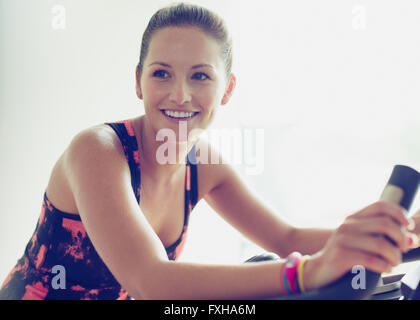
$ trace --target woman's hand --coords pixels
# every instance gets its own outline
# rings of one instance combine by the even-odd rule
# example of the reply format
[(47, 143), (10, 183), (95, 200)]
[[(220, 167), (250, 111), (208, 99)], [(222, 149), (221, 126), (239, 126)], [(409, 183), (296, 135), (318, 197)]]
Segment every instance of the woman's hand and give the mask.
[[(361, 265), (370, 270), (379, 273), (391, 271), (392, 267), (401, 263), (402, 252), (410, 250), (410, 238), (417, 238), (414, 234), (409, 232), (414, 223), (411, 219), (406, 218), (404, 208), (390, 202), (379, 201), (347, 217), (344, 222), (331, 236), (322, 250), (311, 257), (305, 265), (304, 272), (304, 285), (307, 290), (318, 288), (326, 285), (340, 278), (356, 265)], [(393, 245), (389, 240), (394, 241)]]
[(414, 248), (418, 247), (420, 243), (419, 244), (420, 236), (420, 208), (411, 218), (414, 222), (413, 230), (412, 231), (416, 236), (414, 237), (413, 242), (410, 247), (413, 249)]

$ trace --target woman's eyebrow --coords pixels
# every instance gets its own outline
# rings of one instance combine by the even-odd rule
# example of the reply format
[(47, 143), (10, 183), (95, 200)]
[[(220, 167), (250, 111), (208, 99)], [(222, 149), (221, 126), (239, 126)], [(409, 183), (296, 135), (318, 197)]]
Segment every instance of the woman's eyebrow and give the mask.
[(207, 64), (199, 64), (192, 67), (192, 69), (194, 69), (202, 67), (208, 67), (214, 69), (213, 65)]
[(165, 63), (161, 62), (157, 62), (159, 61), (155, 62), (154, 62), (148, 65), (151, 66), (157, 64), (162, 65), (162, 66), (171, 68), (171, 66)]
[[(209, 67), (213, 69), (214, 69), (214, 66), (213, 66), (209, 64), (200, 64), (192, 66), (192, 69), (196, 69), (202, 67)], [(155, 64), (161, 65), (165, 67), (172, 68), (172, 66), (163, 62), (155, 61), (157, 62), (154, 62), (150, 64), (149, 63), (149, 67)]]

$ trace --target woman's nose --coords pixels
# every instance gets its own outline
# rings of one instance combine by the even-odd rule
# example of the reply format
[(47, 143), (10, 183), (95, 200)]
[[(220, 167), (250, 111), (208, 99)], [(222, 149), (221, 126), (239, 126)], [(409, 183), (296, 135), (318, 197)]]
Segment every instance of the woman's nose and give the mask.
[(176, 105), (181, 105), (191, 100), (191, 95), (189, 86), (185, 82), (185, 81), (180, 80), (175, 82), (172, 88), (171, 87), (170, 98), (171, 102), (178, 104)]

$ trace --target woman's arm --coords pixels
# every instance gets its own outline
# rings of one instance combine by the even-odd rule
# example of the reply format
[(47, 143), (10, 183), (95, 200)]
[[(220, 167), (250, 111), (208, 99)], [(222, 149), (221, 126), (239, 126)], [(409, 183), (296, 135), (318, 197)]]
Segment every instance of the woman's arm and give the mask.
[(236, 265), (211, 265), (168, 261), (164, 246), (140, 209), (132, 191), (130, 173), (120, 142), (110, 129), (90, 129), (81, 133), (74, 138), (65, 154), (66, 173), (72, 189), (80, 216), (88, 234), (98, 254), (121, 285), (136, 299), (233, 299), (267, 297), (280, 295), (284, 293), (280, 280), (282, 261)]
[[(389, 272), (391, 267), (401, 263), (401, 252), (407, 251), (410, 247), (409, 239), (414, 237), (413, 233), (408, 232), (409, 220), (405, 217), (403, 208), (392, 203), (377, 202), (347, 217), (342, 225), (335, 230), (308, 228), (295, 228), (283, 221), (270, 209), (262, 204), (245, 186), (230, 166), (223, 164), (210, 166), (201, 166), (201, 170), (206, 172), (205, 176), (212, 180), (214, 186), (205, 197), (211, 206), (226, 220), (246, 236), (265, 249), (276, 253), (283, 257), (294, 251), (298, 251), (304, 254), (312, 254), (304, 269), (304, 281), (306, 288), (312, 289), (324, 286), (332, 280), (340, 277), (355, 265), (362, 265), (375, 272)], [(396, 246), (390, 244), (383, 235), (393, 240)], [(414, 216), (417, 220), (420, 215), (420, 211)]]
[[(226, 164), (221, 160), (222, 164), (204, 165), (200, 165), (199, 170), (199, 178), (211, 180), (212, 185), (211, 189), (204, 197), (213, 209), (220, 214), (220, 216), (253, 242), (257, 244), (266, 250), (277, 254), (282, 257), (286, 257), (290, 253), (297, 250), (303, 254), (312, 254), (322, 249), (333, 232), (333, 230), (312, 228), (298, 228), (293, 226), (282, 220), (280, 216), (265, 204), (251, 191), (247, 187), (230, 165)], [(208, 145), (215, 159), (221, 159), (220, 154)]]
[[(65, 153), (65, 168), (80, 216), (91, 241), (99, 255), (120, 284), (133, 297), (139, 299), (234, 299), (274, 297), (286, 293), (279, 278), (284, 261), (264, 262), (235, 265), (214, 265), (169, 261), (164, 246), (142, 212), (132, 191), (130, 173), (121, 145), (117, 137), (109, 130), (101, 128), (86, 130), (76, 136)], [(398, 262), (400, 251), (389, 244), (383, 237), (377, 238), (371, 234), (376, 233), (388, 236), (403, 250), (406, 242), (406, 235), (401, 227), (409, 224), (398, 206), (388, 203), (378, 203), (364, 209), (354, 215), (333, 234), (320, 254), (311, 257), (304, 267), (304, 284), (307, 289), (317, 288), (335, 280), (349, 270), (355, 264), (365, 265), (369, 269), (379, 272), (385, 271), (389, 264)], [(286, 242), (289, 229), (286, 224), (273, 220), (281, 226), (281, 239)]]
[(227, 299), (260, 299), (281, 296), (286, 293), (280, 277), (282, 268), (284, 261), (270, 261), (251, 263), (247, 263), (236, 265), (214, 264), (205, 264), (171, 261), (164, 261), (156, 266), (156, 276), (154, 280), (157, 290), (149, 292), (147, 299)]
[(300, 252), (304, 255), (309, 255), (314, 254), (321, 250), (326, 244), (328, 240), (331, 236), (335, 230), (333, 229), (311, 228), (293, 228), (292, 232), (290, 233), (289, 240), (291, 244), (291, 250)]
[[(407, 231), (409, 220), (405, 217), (403, 208), (393, 203), (383, 202), (376, 202), (347, 217), (342, 225), (335, 230), (309, 229), (302, 229), (294, 228), (282, 221), (269, 209), (264, 206), (246, 189), (232, 169), (224, 165), (220, 165), (217, 171), (213, 176), (219, 177), (220, 181), (206, 196), (206, 200), (229, 222), (245, 235), (267, 250), (275, 252), (284, 257), (292, 251), (299, 251), (304, 254), (312, 254), (303, 271), (304, 287), (310, 290), (321, 287), (342, 276), (356, 265), (363, 265), (367, 269), (380, 273), (385, 272), (390, 272), (392, 266), (398, 265), (401, 261), (401, 253), (409, 250), (409, 238), (414, 235)], [(384, 236), (393, 240), (396, 246), (392, 245)]]

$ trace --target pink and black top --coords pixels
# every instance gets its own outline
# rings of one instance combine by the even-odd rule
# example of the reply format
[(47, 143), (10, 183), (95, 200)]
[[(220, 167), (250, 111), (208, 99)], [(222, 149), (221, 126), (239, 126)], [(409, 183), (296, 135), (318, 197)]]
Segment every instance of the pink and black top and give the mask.
[[(45, 191), (40, 216), (33, 234), (22, 256), (5, 280), (0, 289), (0, 299), (78, 299), (104, 299), (108, 300), (123, 299), (130, 299), (128, 294), (111, 273), (99, 256), (90, 240), (79, 215), (72, 214), (58, 210), (49, 200)], [(190, 213), (197, 203), (198, 195), (197, 170), (194, 146), (186, 158), (185, 203), (184, 228), (178, 240), (166, 249), (167, 255), (170, 260), (176, 260), (184, 246)], [(129, 120), (107, 123), (115, 131), (121, 141), (131, 174), (131, 182), (137, 201), (140, 202), (140, 192), (141, 178), (138, 143), (131, 124)], [(63, 266), (65, 271), (65, 288), (52, 285), (53, 278), (59, 273), (53, 270), (53, 266)]]

